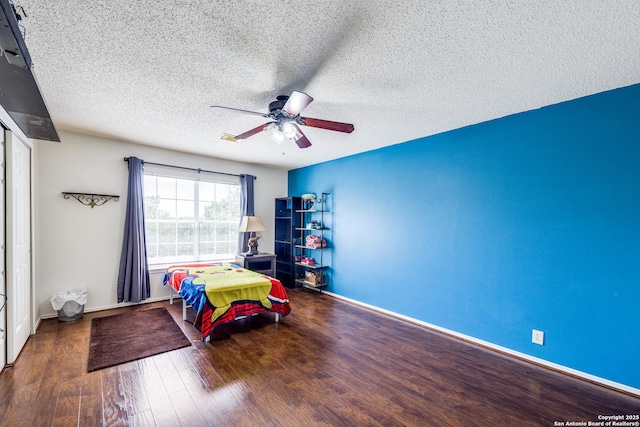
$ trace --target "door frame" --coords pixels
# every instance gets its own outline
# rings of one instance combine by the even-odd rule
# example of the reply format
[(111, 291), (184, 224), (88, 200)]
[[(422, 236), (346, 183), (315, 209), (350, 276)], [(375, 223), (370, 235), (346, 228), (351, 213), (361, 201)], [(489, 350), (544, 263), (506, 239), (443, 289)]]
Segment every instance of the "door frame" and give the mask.
[[(35, 292), (35, 269), (34, 254), (35, 246), (34, 223), (35, 214), (34, 197), (34, 162), (35, 156), (33, 144), (28, 140), (13, 132), (10, 128), (5, 134), (5, 172), (6, 176), (5, 195), (5, 245), (5, 285), (7, 293), (11, 293), (10, 286), (13, 280), (13, 264), (9, 261), (13, 260), (13, 248), (9, 246), (13, 241), (12, 223), (13, 219), (13, 190), (10, 185), (12, 179), (11, 174), (13, 160), (9, 154), (9, 146), (13, 144), (23, 144), (29, 152), (29, 180), (30, 180), (28, 201), (30, 214), (28, 220), (28, 227), (30, 235), (29, 243), (30, 247), (29, 255), (30, 269), (29, 273), (30, 277), (27, 297), (29, 302), (29, 336), (34, 334), (37, 326)], [(13, 324), (9, 316), (11, 308), (9, 300), (6, 309), (7, 313), (6, 330), (6, 363), (9, 367), (15, 362), (22, 348), (17, 351), (13, 348), (14, 340), (12, 328)], [(16, 353), (14, 358), (12, 353)]]
[(2, 216), (2, 221), (0, 221), (1, 233), (0, 244), (2, 247), (0, 259), (2, 274), (0, 274), (0, 294), (5, 295), (0, 298), (0, 325), (0, 357), (0, 373), (5, 366), (7, 358), (7, 305), (8, 299), (6, 295), (6, 239), (5, 227), (6, 223), (5, 204), (5, 172), (6, 168), (5, 147), (5, 126), (0, 121), (0, 154), (2, 157), (1, 161), (0, 188), (2, 192), (0, 199), (0, 216)]
[[(2, 132), (4, 140), (5, 160), (5, 171), (4, 182), (5, 190), (4, 194), (5, 198), (5, 202), (3, 207), (5, 211), (4, 220), (0, 225), (4, 230), (4, 242), (0, 243), (5, 245), (5, 277), (3, 278), (6, 292), (6, 278), (7, 274), (6, 255), (6, 238), (7, 234), (6, 219), (6, 172), (7, 168), (6, 147), (6, 133), (9, 132), (27, 146), (31, 151), (31, 160), (30, 164), (31, 174), (31, 216), (30, 220), (31, 224), (31, 286), (30, 294), (31, 302), (31, 334), (35, 334), (40, 318), (35, 316), (38, 313), (36, 305), (35, 290), (36, 285), (35, 276), (35, 215), (36, 211), (35, 200), (35, 168), (36, 148), (32, 142), (20, 128), (4, 108), (0, 104), (0, 132)], [(7, 306), (0, 315), (5, 316), (5, 329), (7, 329)], [(7, 349), (0, 349), (5, 355), (5, 362), (6, 364)], [(5, 334), (5, 343), (8, 342), (7, 334)]]

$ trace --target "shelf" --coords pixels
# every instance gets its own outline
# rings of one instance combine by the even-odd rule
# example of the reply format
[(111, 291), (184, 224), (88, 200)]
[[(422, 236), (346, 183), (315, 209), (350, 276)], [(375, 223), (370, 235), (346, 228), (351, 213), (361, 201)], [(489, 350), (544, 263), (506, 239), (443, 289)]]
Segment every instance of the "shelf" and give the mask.
[(322, 283), (316, 284), (318, 283), (312, 283), (304, 280), (298, 279), (296, 279), (295, 282), (298, 283), (302, 284), (304, 286), (315, 288), (325, 287), (326, 285), (326, 283)]
[[(300, 218), (294, 229), (294, 235), (297, 234), (298, 238), (294, 239), (293, 252), (298, 261), (294, 261), (295, 274), (294, 278), (296, 286), (322, 292), (330, 286), (332, 269), (330, 256), (332, 249), (327, 243), (324, 237), (331, 232), (332, 223), (328, 213), (330, 206), (326, 205), (328, 193), (322, 193), (322, 197), (316, 200), (314, 205), (303, 201), (304, 204), (294, 211)], [(326, 246), (320, 246), (319, 242), (323, 242)], [(311, 265), (302, 261), (312, 261)], [(325, 225), (325, 219), (330, 221)], [(330, 252), (323, 252), (326, 248)], [(306, 244), (311, 243), (312, 247)], [(324, 217), (327, 212), (327, 218)], [(320, 251), (315, 253), (311, 251)]]
[(293, 197), (281, 197), (275, 199), (274, 224), (274, 251), (276, 255), (275, 270), (276, 278), (280, 280), (285, 287), (295, 287), (294, 277), (295, 279), (294, 250), (295, 238), (300, 232), (295, 230), (295, 227), (301, 227), (304, 225), (300, 223), (300, 214), (296, 214), (294, 210), (302, 208), (302, 203), (299, 197), (291, 196)]
[(295, 262), (295, 265), (312, 269), (321, 269), (330, 267), (328, 265), (314, 264), (307, 264), (300, 262)]
[(118, 195), (99, 194), (93, 193), (71, 192), (62, 192), (63, 197), (66, 199), (72, 197), (82, 204), (86, 206), (90, 206), (92, 208), (96, 206), (101, 206), (110, 200), (119, 201), (120, 196)]

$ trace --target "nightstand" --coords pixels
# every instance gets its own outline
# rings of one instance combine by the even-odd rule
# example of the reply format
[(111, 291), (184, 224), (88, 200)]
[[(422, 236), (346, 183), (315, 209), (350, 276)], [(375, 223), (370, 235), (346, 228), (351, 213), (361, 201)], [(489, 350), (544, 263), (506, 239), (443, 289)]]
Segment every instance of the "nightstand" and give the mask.
[(276, 255), (268, 253), (261, 253), (252, 256), (240, 255), (236, 255), (236, 263), (242, 267), (259, 273), (274, 277), (275, 273), (275, 269)]

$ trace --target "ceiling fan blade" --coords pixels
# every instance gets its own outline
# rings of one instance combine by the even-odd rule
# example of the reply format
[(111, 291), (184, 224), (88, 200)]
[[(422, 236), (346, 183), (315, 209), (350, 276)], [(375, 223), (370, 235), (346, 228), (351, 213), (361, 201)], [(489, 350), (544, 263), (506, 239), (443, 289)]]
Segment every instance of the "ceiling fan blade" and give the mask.
[(233, 135), (225, 133), (223, 133), (220, 137), (219, 139), (228, 141), (233, 142), (238, 142), (239, 140)]
[(301, 124), (312, 127), (320, 128), (329, 130), (342, 132), (349, 133), (353, 132), (354, 128), (353, 124), (332, 121), (305, 117), (301, 117)]
[(295, 124), (293, 124), (296, 129), (297, 133), (297, 135), (295, 139), (294, 138), (295, 143), (300, 147), (298, 148), (306, 148), (311, 146), (312, 145), (308, 139), (304, 134), (300, 128)]
[(285, 104), (282, 109), (284, 111), (292, 116), (298, 116), (302, 110), (313, 101), (313, 98), (305, 93), (297, 91), (293, 91)]
[(235, 139), (240, 140), (248, 138), (256, 134), (261, 132), (267, 128), (270, 124), (275, 122), (268, 122), (270, 123), (266, 123), (248, 131), (236, 136), (235, 135)]
[(257, 115), (263, 117), (269, 117), (267, 113), (262, 113), (246, 110), (229, 107), (216, 105), (212, 105), (211, 108), (218, 108), (230, 110), (247, 114)]

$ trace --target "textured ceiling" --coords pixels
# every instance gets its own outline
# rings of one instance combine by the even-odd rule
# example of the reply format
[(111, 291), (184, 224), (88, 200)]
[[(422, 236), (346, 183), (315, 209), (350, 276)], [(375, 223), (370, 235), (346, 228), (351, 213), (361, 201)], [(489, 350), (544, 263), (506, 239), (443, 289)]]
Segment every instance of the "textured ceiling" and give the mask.
[[(236, 0), (201, 1), (101, 0), (13, 0), (23, 7), (29, 17), (22, 21), (38, 81), (56, 128), (245, 162), (264, 164), (290, 169), (337, 158), (607, 90), (640, 82), (640, 0), (565, 0), (533, 1), (468, 0), (411, 1), (387, 0), (258, 1)], [(265, 132), (235, 144), (218, 139), (224, 133), (238, 134), (267, 121), (261, 117), (208, 108), (215, 104), (266, 113), (275, 96), (295, 89), (304, 91), (316, 99), (302, 112), (304, 116), (353, 123), (356, 129), (351, 135), (306, 127), (302, 128), (314, 146), (301, 150), (293, 143), (275, 144)]]

